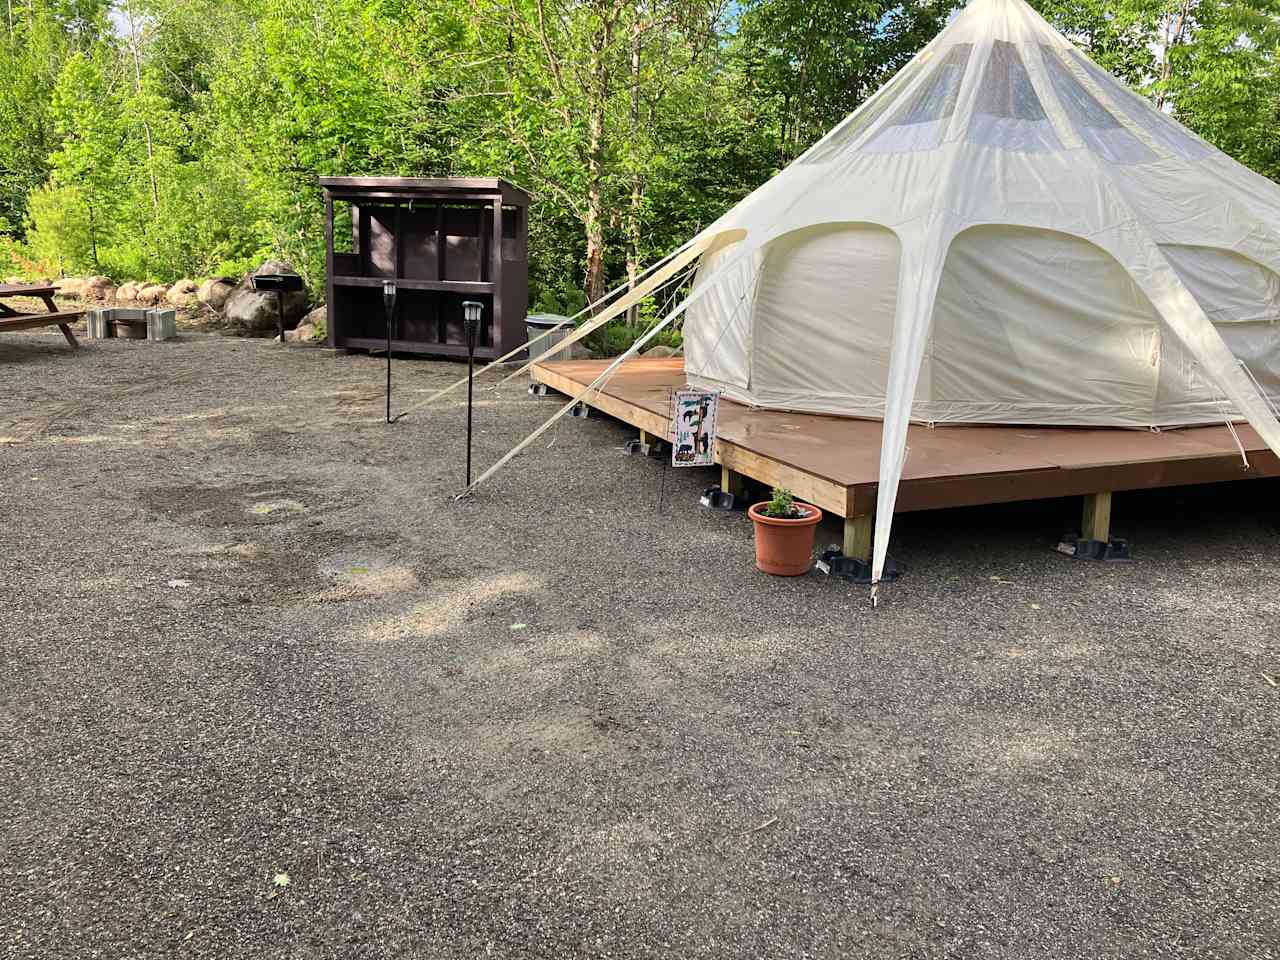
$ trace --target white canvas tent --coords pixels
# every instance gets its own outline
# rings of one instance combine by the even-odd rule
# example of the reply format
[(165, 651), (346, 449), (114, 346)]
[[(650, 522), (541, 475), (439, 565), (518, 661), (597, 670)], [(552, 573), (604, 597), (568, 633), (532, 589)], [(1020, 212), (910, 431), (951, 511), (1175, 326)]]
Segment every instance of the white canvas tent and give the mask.
[(706, 290), (685, 319), (686, 371), (691, 381), (750, 404), (884, 419), (873, 576), (883, 568), (909, 421), (1154, 426), (1248, 420), (1273, 450), (1280, 452), (1280, 426), (1262, 390), (1280, 399), (1280, 189), (1208, 145), (1095, 65), (1021, 0), (975, 0), (885, 87), (800, 159), (717, 222), (699, 273)]
[[(666, 275), (701, 256), (694, 291), (682, 306), (688, 380), (748, 404), (884, 420), (872, 579), (882, 573), (910, 421), (1157, 427), (1244, 419), (1280, 454), (1280, 425), (1272, 407), (1280, 388), (1280, 188), (1208, 145), (1095, 65), (1021, 0), (976, 0), (872, 98), (809, 151), (674, 254), (658, 272)], [(622, 309), (632, 298), (626, 296), (577, 332), (579, 337)]]

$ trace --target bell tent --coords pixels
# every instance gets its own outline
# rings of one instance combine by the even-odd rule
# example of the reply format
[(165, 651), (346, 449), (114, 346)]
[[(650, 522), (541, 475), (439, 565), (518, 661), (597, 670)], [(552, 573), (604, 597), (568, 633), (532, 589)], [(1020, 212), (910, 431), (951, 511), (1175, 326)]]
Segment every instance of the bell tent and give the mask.
[(653, 269), (647, 280), (599, 313), (568, 339), (579, 338), (694, 264), (694, 291), (667, 319), (684, 314), (685, 369), (690, 382), (750, 405), (883, 420), (872, 580), (883, 571), (909, 422), (1157, 427), (1247, 420), (1271, 449), (1280, 454), (1280, 208), (1280, 187), (1217, 151), (1098, 67), (1021, 0), (976, 0), (868, 101), (797, 160)]

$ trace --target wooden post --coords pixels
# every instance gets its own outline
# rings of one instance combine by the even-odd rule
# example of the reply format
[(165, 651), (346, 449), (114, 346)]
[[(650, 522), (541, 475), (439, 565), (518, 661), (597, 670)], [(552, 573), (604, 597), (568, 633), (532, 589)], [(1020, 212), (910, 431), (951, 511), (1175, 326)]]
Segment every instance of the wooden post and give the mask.
[(847, 557), (870, 563), (872, 559), (872, 553), (874, 533), (874, 513), (861, 516), (845, 518), (842, 552)]
[(732, 470), (721, 464), (721, 479), (720, 488), (725, 493), (732, 494), (735, 498), (744, 497), (747, 491), (747, 477)]
[(1105, 543), (1110, 542), (1110, 527), (1112, 496), (1111, 492), (1100, 492), (1084, 496), (1081, 532), (1082, 539), (1099, 541)]
[(336, 347), (336, 321), (338, 314), (334, 292), (334, 202), (328, 189), (324, 189), (325, 215), (325, 262), (326, 336), (328, 348)]
[(490, 322), (491, 334), (487, 344), (494, 350), (495, 355), (499, 355), (514, 345), (506, 335), (504, 312), (502, 238), (504, 230), (504, 214), (502, 197), (500, 196), (492, 202), (492, 225), (491, 229), (489, 278), (492, 294), (492, 304)]

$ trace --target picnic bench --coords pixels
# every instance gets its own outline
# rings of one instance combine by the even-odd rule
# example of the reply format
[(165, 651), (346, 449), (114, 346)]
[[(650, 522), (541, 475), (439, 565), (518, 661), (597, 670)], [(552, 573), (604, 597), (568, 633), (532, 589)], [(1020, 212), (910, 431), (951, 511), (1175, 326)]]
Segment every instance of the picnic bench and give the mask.
[[(78, 349), (79, 345), (69, 325), (83, 317), (84, 310), (60, 311), (52, 298), (58, 287), (44, 284), (0, 284), (0, 332), (30, 329), (51, 325), (57, 325), (71, 347)], [(28, 297), (41, 299), (47, 307), (47, 313), (19, 312), (3, 301), (16, 297)]]

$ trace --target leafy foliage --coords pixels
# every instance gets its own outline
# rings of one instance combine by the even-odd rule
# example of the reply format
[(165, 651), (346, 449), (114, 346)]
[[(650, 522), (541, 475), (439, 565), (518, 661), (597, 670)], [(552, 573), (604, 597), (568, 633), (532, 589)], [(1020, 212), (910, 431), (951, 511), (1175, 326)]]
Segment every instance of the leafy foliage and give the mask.
[[(882, 84), (944, 24), (961, 0), (892, 3), (869, 0), (288, 0), (14, 0), (0, 32), (0, 205), (5, 263), (28, 272), (104, 272), (121, 278), (162, 280), (240, 272), (268, 257), (288, 259), (317, 287), (323, 272), (323, 210), (316, 178), (327, 174), (501, 176), (531, 188), (531, 294), (535, 309), (569, 315), (691, 235), (786, 164)], [(1280, 177), (1280, 0), (1033, 0), (1038, 8), (1100, 62), (1205, 137), (1264, 175)], [(610, 344), (628, 343), (653, 321), (650, 306), (605, 331)]]
[(794, 495), (789, 489), (781, 487), (773, 487), (771, 493), (771, 497), (761, 512), (766, 516), (777, 519), (803, 519), (807, 514), (795, 505)]

